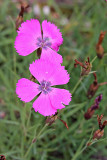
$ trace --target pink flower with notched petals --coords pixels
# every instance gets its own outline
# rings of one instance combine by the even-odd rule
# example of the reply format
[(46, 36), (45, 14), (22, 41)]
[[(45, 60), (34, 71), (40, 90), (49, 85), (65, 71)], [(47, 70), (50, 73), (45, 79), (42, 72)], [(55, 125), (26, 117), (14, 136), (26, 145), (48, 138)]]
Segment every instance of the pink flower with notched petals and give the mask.
[(21, 100), (25, 102), (29, 102), (40, 93), (39, 97), (34, 101), (33, 106), (33, 107), (36, 113), (37, 111), (41, 114), (45, 116), (48, 116), (54, 114), (58, 110), (56, 109), (61, 109), (65, 107), (64, 104), (67, 105), (68, 105), (71, 100), (71, 95), (69, 91), (68, 90), (56, 88), (52, 87), (52, 86), (56, 85), (60, 85), (68, 83), (69, 79), (69, 75), (65, 69), (64, 66), (59, 65), (46, 60), (41, 59), (37, 60), (34, 60), (36, 61), (32, 63), (29, 68), (32, 75), (38, 80), (39, 84), (36, 83), (29, 80), (25, 78), (23, 78), (19, 80), (18, 81), (16, 89), (16, 93), (20, 99)]
[(49, 60), (58, 61), (56, 62), (62, 63), (62, 56), (57, 53), (55, 53), (59, 50), (59, 46), (62, 44), (63, 40), (62, 35), (56, 25), (53, 24), (49, 22), (46, 21), (48, 20), (44, 20), (42, 23), (42, 30), (41, 32), (41, 27), (39, 21), (36, 19), (32, 19), (30, 20), (25, 21), (27, 22), (23, 22), (19, 28), (18, 34), (15, 41), (15, 45), (16, 51), (20, 54), (18, 55), (26, 56), (30, 54), (34, 51), (39, 48), (42, 48), (41, 58), (43, 59), (44, 57), (46, 58), (47, 56)]

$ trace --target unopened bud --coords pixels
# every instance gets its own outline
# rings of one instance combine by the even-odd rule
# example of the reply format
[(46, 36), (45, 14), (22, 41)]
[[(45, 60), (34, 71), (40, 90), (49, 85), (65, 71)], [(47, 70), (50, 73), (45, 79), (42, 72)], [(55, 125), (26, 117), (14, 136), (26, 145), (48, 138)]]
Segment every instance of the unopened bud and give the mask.
[(103, 137), (104, 133), (104, 130), (97, 129), (99, 130), (95, 131), (94, 136), (93, 134), (93, 139), (101, 139), (99, 138)]
[(43, 48), (38, 48), (37, 51), (37, 55), (39, 59), (41, 57), (42, 49)]
[(103, 31), (105, 32), (101, 31), (98, 41), (98, 43), (96, 45), (96, 52), (99, 59), (103, 58), (104, 54), (104, 49), (102, 45), (103, 40), (107, 31)]
[(32, 143), (35, 143), (36, 142), (36, 138), (35, 137), (32, 141)]

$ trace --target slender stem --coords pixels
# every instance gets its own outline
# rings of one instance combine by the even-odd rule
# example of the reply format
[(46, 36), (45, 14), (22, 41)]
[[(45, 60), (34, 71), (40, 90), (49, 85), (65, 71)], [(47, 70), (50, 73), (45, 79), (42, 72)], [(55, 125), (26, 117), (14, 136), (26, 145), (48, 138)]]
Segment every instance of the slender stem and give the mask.
[[(35, 136), (34, 134), (34, 140), (35, 138), (37, 142), (37, 140), (40, 136), (41, 134), (48, 125), (49, 124), (45, 124), (44, 126), (40, 131), (36, 137)], [(34, 143), (31, 143), (24, 157), (24, 160), (26, 158), (30, 151), (33, 146)]]
[(32, 142), (28, 149), (24, 157), (24, 160), (26, 158), (31, 149), (33, 145), (33, 144)]
[(39, 138), (41, 134), (48, 125), (47, 122), (42, 129), (41, 129), (36, 138), (36, 140)]
[[(76, 160), (78, 156), (88, 148), (88, 147), (89, 146), (85, 145), (82, 150), (81, 150), (74, 156), (72, 160)], [(92, 145), (98, 141), (99, 140), (95, 140), (90, 144)]]
[[(76, 153), (78, 154), (72, 159), (70, 160), (75, 160), (75, 157), (77, 158), (83, 151), (84, 153), (84, 149), (85, 151), (88, 147), (86, 144), (81, 151), (80, 149), (80, 152)], [(99, 142), (103, 142), (101, 141), (107, 140), (107, 138), (103, 138), (105, 139), (97, 140), (98, 139), (92, 140), (92, 142), (90, 145), (91, 146), (96, 143)], [(90, 141), (90, 142), (91, 142), (91, 141)]]
[(82, 80), (82, 78), (80, 78), (77, 82), (72, 91), (72, 95), (73, 94)]
[(103, 83), (99, 83), (99, 87), (100, 86), (107, 84), (107, 82), (101, 82)]
[[(16, 74), (16, 54), (14, 46), (14, 44), (12, 48), (13, 52), (13, 70), (16, 76)], [(17, 31), (13, 30), (13, 35), (12, 35), (14, 39), (16, 36), (16, 32)], [(14, 77), (14, 84), (16, 88), (16, 77), (15, 75)], [(10, 16), (10, 18), (11, 18), (11, 17)], [(13, 23), (13, 20), (12, 21)]]
[(96, 60), (97, 56), (95, 56), (90, 63), (92, 64), (95, 60)]
[(98, 72), (96, 71), (92, 71), (90, 72), (88, 73), (90, 74)]
[[(92, 64), (95, 60), (96, 60), (97, 56), (95, 56), (90, 63)], [(107, 56), (107, 53), (105, 53), (104, 56)]]
[(81, 149), (83, 145), (85, 140), (83, 139), (80, 145), (75, 154), (72, 158), (72, 160), (76, 160), (79, 155), (85, 150), (87, 146), (85, 145), (86, 146), (82, 149)]
[(30, 108), (30, 112), (28, 117), (27, 126), (28, 128), (30, 120), (31, 116), (31, 110)]

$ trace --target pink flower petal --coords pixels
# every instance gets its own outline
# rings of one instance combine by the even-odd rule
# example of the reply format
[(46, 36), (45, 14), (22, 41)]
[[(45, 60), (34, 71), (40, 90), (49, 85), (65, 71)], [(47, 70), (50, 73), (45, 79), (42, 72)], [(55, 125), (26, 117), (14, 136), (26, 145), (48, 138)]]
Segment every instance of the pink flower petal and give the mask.
[(69, 105), (70, 100), (71, 102), (71, 97), (72, 97), (70, 92), (69, 91), (64, 89), (52, 88), (52, 90), (49, 94), (50, 99), (51, 103), (52, 104), (54, 108), (59, 109), (61, 109), (65, 107), (63, 104), (68, 105)]
[(20, 54), (18, 55), (26, 56), (33, 52), (34, 51), (38, 48), (37, 41), (38, 43), (37, 39), (38, 37), (40, 38), (42, 37), (41, 32), (41, 27), (39, 21), (34, 19), (30, 19), (32, 20), (27, 20), (26, 22), (22, 23), (20, 28), (19, 29), (18, 34), (15, 41), (15, 45), (16, 51)]
[(44, 80), (49, 81), (49, 79), (53, 71), (51, 68), (54, 66), (52, 65), (51, 65), (49, 61), (46, 61), (42, 59), (37, 59), (39, 60), (34, 60), (36, 61), (31, 64), (30, 65), (29, 69), (32, 75), (40, 82)]
[(52, 85), (50, 86), (58, 85), (67, 84), (68, 83), (70, 78), (68, 73), (67, 70), (66, 71), (64, 66), (54, 66), (56, 67), (52, 69), (54, 69), (53, 73), (50, 78), (50, 81)]
[(49, 79), (53, 72), (53, 69), (52, 69), (54, 66), (54, 64), (51, 64), (48, 60), (38, 59), (39, 60), (34, 60), (36, 61), (31, 64), (30, 65), (29, 69), (32, 75), (40, 82), (44, 80), (49, 81)]
[(42, 23), (43, 37), (43, 38), (48, 37), (49, 38), (51, 43), (52, 43), (51, 48), (55, 50), (56, 51), (60, 50), (59, 49), (59, 47), (63, 42), (63, 40), (62, 35), (60, 31), (55, 24), (53, 24), (49, 22), (46, 21), (48, 20), (44, 20)]
[(38, 110), (39, 113), (45, 116), (51, 116), (53, 113), (54, 115), (57, 110), (52, 106), (52, 105), (50, 101), (49, 96), (48, 94), (45, 95), (44, 93), (40, 93), (42, 94), (37, 98), (33, 104), (33, 107), (36, 113)]
[(48, 59), (50, 62), (55, 63), (53, 62), (58, 63), (62, 63), (63, 61), (62, 56), (56, 52), (51, 49), (52, 48), (47, 47), (47, 49), (42, 49), (41, 58), (42, 59)]
[(19, 80), (18, 81), (16, 88), (16, 94), (17, 94), (19, 98), (22, 98), (20, 100), (27, 102), (30, 102), (35, 96), (39, 94), (40, 91), (38, 89), (39, 85), (25, 78), (23, 78)]
[(51, 82), (51, 86), (56, 85), (64, 84), (68, 83), (69, 79), (69, 75), (65, 69), (64, 70), (64, 66), (62, 66), (58, 63), (55, 64), (55, 63), (56, 62), (52, 63), (46, 59), (47, 60), (40, 59), (38, 60), (34, 60), (36, 61), (32, 63), (29, 68), (32, 75), (40, 82), (44, 80), (49, 81)]

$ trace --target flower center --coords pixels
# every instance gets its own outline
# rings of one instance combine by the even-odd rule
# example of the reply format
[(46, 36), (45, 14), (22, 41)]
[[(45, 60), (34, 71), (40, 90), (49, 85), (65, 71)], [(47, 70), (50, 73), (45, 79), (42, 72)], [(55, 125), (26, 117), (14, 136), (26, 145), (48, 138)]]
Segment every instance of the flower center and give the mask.
[(40, 91), (44, 93), (45, 94), (46, 94), (52, 90), (53, 89), (49, 86), (51, 86), (51, 82), (43, 80), (42, 82), (41, 80), (41, 83), (38, 89)]
[(36, 43), (39, 48), (42, 48), (47, 49), (47, 47), (51, 47), (51, 43), (48, 37), (44, 37), (43, 39), (40, 37), (37, 38), (37, 43)]

